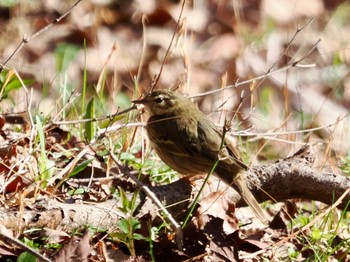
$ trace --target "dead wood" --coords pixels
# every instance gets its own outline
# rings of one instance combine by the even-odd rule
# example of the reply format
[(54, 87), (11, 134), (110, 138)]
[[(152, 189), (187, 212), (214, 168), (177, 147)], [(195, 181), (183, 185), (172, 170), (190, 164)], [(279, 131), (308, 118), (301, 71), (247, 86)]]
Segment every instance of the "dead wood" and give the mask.
[[(261, 202), (268, 200), (283, 201), (288, 199), (297, 198), (319, 201), (325, 204), (330, 205), (334, 203), (350, 186), (350, 178), (342, 175), (338, 175), (331, 173), (323, 172), (311, 167), (307, 164), (297, 161), (293, 159), (289, 160), (288, 159), (271, 164), (253, 167), (247, 172), (245, 174), (250, 187), (255, 197)], [(340, 209), (345, 209), (347, 204), (350, 201), (349, 196), (346, 196), (338, 207)]]
[[(268, 200), (277, 201), (282, 201), (290, 199), (297, 198), (319, 201), (325, 204), (330, 205), (336, 201), (345, 191), (350, 185), (350, 178), (340, 175), (320, 171), (312, 167), (312, 157), (310, 152), (306, 152), (308, 148), (304, 148), (292, 157), (281, 160), (274, 163), (252, 167), (244, 174), (248, 185), (254, 195), (259, 202), (263, 202)], [(73, 203), (71, 204), (59, 202), (51, 198), (44, 206), (41, 202), (41, 209), (24, 210), (23, 213), (5, 208), (0, 208), (0, 219), (6, 227), (14, 230), (32, 228), (59, 228), (66, 231), (71, 231), (75, 228), (86, 225), (92, 225), (103, 228), (110, 228), (117, 225), (118, 221), (123, 215), (117, 209), (118, 204), (114, 199), (107, 202), (91, 204)], [(182, 217), (178, 215), (185, 213), (188, 202), (196, 192), (196, 188), (190, 180), (186, 179), (181, 179), (171, 184), (150, 188), (165, 206), (174, 205), (168, 210), (177, 218)], [(158, 210), (155, 206), (147, 197), (143, 196), (138, 213), (138, 217), (147, 214), (159, 215)], [(234, 200), (237, 204), (238, 208), (246, 205), (241, 199), (239, 194), (230, 188)], [(349, 202), (349, 195), (347, 195), (339, 205), (338, 208), (344, 210)], [(183, 203), (180, 205), (175, 205), (178, 203)]]

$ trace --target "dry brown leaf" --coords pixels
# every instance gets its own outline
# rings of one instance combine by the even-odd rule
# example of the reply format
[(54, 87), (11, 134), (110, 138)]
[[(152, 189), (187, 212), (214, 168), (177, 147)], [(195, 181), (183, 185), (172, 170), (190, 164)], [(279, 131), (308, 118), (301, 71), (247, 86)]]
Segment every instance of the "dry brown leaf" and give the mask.
[(198, 227), (202, 229), (206, 226), (207, 220), (210, 216), (217, 218), (223, 219), (223, 229), (225, 233), (229, 234), (239, 229), (237, 216), (236, 218), (235, 213), (235, 204), (226, 196), (225, 192), (219, 191), (218, 192), (214, 192), (203, 198), (200, 203), (200, 207), (198, 208), (196, 216), (198, 221)]
[(57, 262), (84, 261), (88, 261), (88, 256), (90, 255), (91, 249), (89, 242), (89, 233), (86, 231), (82, 237), (73, 236), (59, 251), (52, 261)]

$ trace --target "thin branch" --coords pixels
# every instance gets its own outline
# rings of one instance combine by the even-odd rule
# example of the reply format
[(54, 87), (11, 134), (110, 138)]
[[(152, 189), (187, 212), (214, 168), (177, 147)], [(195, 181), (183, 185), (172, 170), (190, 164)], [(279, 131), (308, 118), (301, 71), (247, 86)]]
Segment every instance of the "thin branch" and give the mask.
[(14, 245), (31, 254), (37, 258), (38, 258), (39, 261), (50, 262), (51, 260), (45, 257), (36, 251), (32, 248), (25, 245), (25, 244), (13, 237), (8, 235), (7, 233), (6, 235), (3, 228), (0, 233), (0, 238), (3, 242)]
[(165, 62), (170, 52), (170, 50), (174, 41), (176, 33), (179, 27), (182, 17), (183, 11), (185, 6), (186, 0), (182, 0), (182, 3), (180, 12), (176, 25), (175, 29), (174, 29), (172, 37), (168, 47), (166, 51), (165, 55), (161, 64), (161, 67), (158, 74), (156, 75), (154, 80), (152, 82), (149, 92), (152, 92), (156, 86), (162, 73)]
[[(164, 206), (153, 192), (132, 174), (129, 172), (124, 172), (124, 174), (128, 176), (131, 180), (135, 182), (140, 189), (144, 191), (147, 196), (161, 209), (164, 214), (165, 218), (170, 222), (176, 234), (177, 243), (180, 251), (181, 249), (182, 251), (182, 238), (183, 240), (182, 234), (183, 236), (181, 227), (172, 216)], [(112, 151), (110, 151), (110, 155), (112, 159), (117, 166), (121, 167), (118, 161)]]
[(90, 122), (95, 122), (102, 121), (107, 119), (111, 119), (112, 120), (116, 117), (122, 115), (131, 111), (137, 108), (135, 104), (132, 105), (132, 106), (124, 110), (120, 111), (118, 111), (114, 114), (106, 116), (94, 118), (84, 119), (77, 120), (59, 121), (53, 121), (52, 124), (59, 125), (76, 124)]
[[(296, 62), (294, 62), (283, 67), (275, 70), (268, 70), (268, 72), (263, 75), (255, 77), (256, 78), (246, 80), (241, 82), (238, 82), (232, 85), (226, 86), (225, 88), (217, 89), (206, 92), (201, 93), (196, 95), (190, 96), (190, 98), (197, 98), (205, 96), (210, 95), (221, 92), (228, 89), (235, 88), (249, 84), (250, 84), (255, 81), (260, 80), (266, 79), (266, 77), (267, 77), (280, 72), (286, 71), (294, 67), (296, 67), (299, 60)], [(309, 67), (313, 66), (311, 67), (316, 66), (313, 64), (312, 65), (308, 65)]]
[(31, 36), (27, 38), (25, 34), (22, 39), (22, 40), (19, 44), (14, 51), (2, 65), (0, 65), (0, 71), (1, 73), (3, 69), (12, 58), (22, 49), (25, 44), (29, 43), (29, 42), (48, 30), (56, 24), (58, 23), (69, 14), (71, 13), (71, 11), (83, 0), (77, 0), (66, 12), (49, 24), (40, 30), (35, 33)]
[(256, 136), (258, 137), (254, 139), (258, 139), (261, 137), (265, 137), (282, 135), (301, 134), (303, 134), (317, 131), (336, 126), (340, 122), (348, 118), (348, 115), (346, 115), (344, 116), (336, 121), (336, 122), (318, 127), (306, 129), (298, 130), (283, 131), (277, 132), (269, 132), (269, 131), (262, 133), (252, 132), (248, 132), (244, 130), (236, 132), (236, 135), (241, 136), (249, 137), (250, 136)]
[[(255, 85), (253, 89), (250, 91), (252, 92), (260, 86), (260, 85), (267, 77), (277, 73), (280, 72), (286, 71), (294, 67), (298, 67), (302, 68), (307, 67), (314, 67), (315, 65), (314, 64), (308, 65), (299, 65), (300, 61), (301, 62), (308, 56), (312, 53), (317, 46), (321, 40), (319, 39), (318, 39), (309, 51), (303, 56), (299, 59), (281, 68), (273, 70), (273, 69), (280, 60), (282, 58), (283, 54), (285, 54), (298, 34), (307, 26), (314, 20), (312, 18), (311, 20), (301, 27), (297, 29), (284, 50), (281, 54), (279, 59), (268, 69), (266, 73), (260, 76), (244, 81), (240, 82), (236, 82), (234, 85), (230, 85), (224, 88), (214, 90), (202, 93), (192, 96), (190, 97), (192, 98), (196, 98), (213, 94), (220, 92), (227, 89), (235, 88), (249, 84), (259, 80), (259, 84)], [(243, 101), (244, 100), (248, 97), (250, 97), (250, 93), (243, 97)]]
[(141, 56), (138, 70), (137, 75), (135, 80), (135, 84), (136, 88), (138, 88), (138, 84), (141, 76), (142, 69), (144, 65), (145, 61), (145, 55), (147, 51), (147, 31), (146, 22), (147, 20), (144, 14), (142, 17), (143, 35), (143, 41), (142, 54)]

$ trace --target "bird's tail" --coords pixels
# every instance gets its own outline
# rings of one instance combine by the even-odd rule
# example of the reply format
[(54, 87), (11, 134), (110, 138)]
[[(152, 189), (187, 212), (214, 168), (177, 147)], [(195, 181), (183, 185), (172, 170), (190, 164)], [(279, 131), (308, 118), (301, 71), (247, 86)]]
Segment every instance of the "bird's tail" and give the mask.
[(242, 174), (239, 174), (235, 177), (234, 182), (239, 190), (241, 195), (244, 200), (250, 207), (257, 217), (262, 223), (267, 224), (269, 223), (269, 219), (267, 214), (266, 213), (260, 206), (248, 187), (245, 182)]

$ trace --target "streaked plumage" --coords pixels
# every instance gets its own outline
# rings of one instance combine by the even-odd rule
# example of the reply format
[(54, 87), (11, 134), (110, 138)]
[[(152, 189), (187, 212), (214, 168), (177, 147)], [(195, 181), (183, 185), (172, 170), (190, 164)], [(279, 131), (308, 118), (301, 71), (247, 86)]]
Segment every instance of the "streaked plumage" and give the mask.
[(215, 170), (215, 175), (231, 186), (234, 181), (240, 190), (242, 196), (253, 209), (259, 217), (265, 219), (260, 207), (241, 178), (237, 178), (238, 173), (247, 168), (240, 159), (236, 151), (233, 147), (228, 138), (224, 138), (224, 145), (221, 149), (222, 141), (222, 133), (208, 117), (203, 114), (191, 100), (175, 92), (166, 90), (157, 90), (148, 94), (143, 98), (133, 102), (145, 105), (146, 109), (150, 114), (146, 127), (148, 136), (152, 146), (161, 159), (174, 170), (184, 175), (194, 175), (204, 173), (208, 173), (218, 158), (220, 160)]

